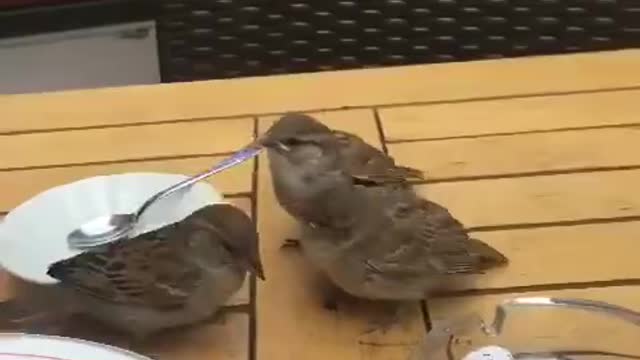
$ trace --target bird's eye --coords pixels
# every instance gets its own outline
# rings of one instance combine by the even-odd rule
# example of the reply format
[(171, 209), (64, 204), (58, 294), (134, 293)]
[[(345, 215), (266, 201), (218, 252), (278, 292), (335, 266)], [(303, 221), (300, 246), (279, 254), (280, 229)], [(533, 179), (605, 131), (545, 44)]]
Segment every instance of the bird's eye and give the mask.
[(293, 146), (305, 144), (305, 142), (298, 138), (292, 137), (293, 138), (288, 138), (281, 141), (284, 145), (291, 146)]

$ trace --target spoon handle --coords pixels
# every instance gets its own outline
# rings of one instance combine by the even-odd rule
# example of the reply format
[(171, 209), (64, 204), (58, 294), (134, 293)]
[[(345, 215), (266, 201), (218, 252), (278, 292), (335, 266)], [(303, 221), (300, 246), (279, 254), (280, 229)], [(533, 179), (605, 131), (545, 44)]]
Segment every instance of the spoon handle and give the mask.
[(223, 160), (207, 171), (200, 174), (184, 180), (171, 186), (149, 198), (147, 201), (145, 201), (135, 214), (134, 222), (137, 222), (141, 215), (154, 203), (186, 187), (188, 187), (208, 177), (246, 161), (258, 155), (261, 151), (263, 147), (253, 142)]

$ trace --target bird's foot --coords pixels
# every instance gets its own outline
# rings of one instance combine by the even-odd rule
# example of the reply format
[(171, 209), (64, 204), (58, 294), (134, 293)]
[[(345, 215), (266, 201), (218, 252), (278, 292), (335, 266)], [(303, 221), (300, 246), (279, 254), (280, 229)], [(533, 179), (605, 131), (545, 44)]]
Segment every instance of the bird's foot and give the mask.
[(285, 239), (282, 245), (281, 246), (282, 249), (290, 248), (291, 249), (299, 249), (300, 247), (300, 241), (296, 239)]

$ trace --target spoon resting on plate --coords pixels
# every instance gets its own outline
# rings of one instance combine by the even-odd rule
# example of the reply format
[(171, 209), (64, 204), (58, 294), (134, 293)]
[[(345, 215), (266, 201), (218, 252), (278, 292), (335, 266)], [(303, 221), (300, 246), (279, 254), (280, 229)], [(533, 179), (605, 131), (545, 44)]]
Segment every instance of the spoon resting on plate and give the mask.
[(242, 163), (256, 156), (262, 151), (263, 147), (259, 141), (255, 141), (226, 158), (207, 171), (187, 179), (171, 186), (157, 193), (144, 202), (135, 213), (111, 214), (107, 214), (93, 219), (83, 224), (78, 228), (72, 231), (67, 237), (68, 244), (71, 249), (80, 250), (84, 250), (109, 243), (129, 236), (134, 229), (142, 214), (154, 203), (217, 173), (218, 173)]

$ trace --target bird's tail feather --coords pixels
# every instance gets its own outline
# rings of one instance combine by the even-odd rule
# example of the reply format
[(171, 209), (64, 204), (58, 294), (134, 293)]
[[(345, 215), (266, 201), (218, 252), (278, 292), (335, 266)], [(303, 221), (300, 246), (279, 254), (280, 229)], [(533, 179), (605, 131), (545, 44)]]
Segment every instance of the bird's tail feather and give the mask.
[(470, 239), (469, 249), (471, 253), (475, 254), (480, 260), (478, 270), (485, 270), (496, 267), (500, 266), (507, 265), (509, 261), (507, 257), (503, 254), (497, 250), (485, 243), (479, 240), (475, 239)]
[(48, 311), (40, 311), (16, 299), (11, 299), (0, 303), (0, 329), (5, 331), (10, 330), (16, 331), (21, 330), (25, 330), (33, 327), (45, 320), (48, 315)]
[(27, 292), (20, 296), (0, 302), (0, 330), (9, 331), (44, 332), (69, 316), (72, 303), (63, 301), (56, 288), (43, 286), (31, 286)]

